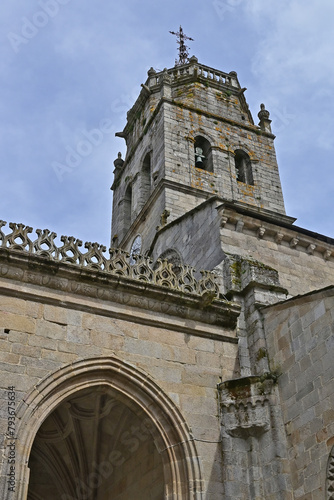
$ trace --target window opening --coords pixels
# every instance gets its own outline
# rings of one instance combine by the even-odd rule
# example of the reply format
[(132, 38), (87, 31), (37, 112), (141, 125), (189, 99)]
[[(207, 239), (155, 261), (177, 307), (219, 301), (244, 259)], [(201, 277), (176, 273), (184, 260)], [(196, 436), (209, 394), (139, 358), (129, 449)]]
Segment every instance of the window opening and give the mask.
[(132, 209), (132, 187), (133, 186), (129, 185), (126, 190), (124, 200), (124, 223), (125, 231), (127, 231), (131, 225)]
[(196, 168), (199, 168), (206, 171), (213, 172), (212, 151), (211, 146), (209, 141), (203, 137), (199, 136), (195, 139), (194, 149), (195, 157), (195, 164)]
[(142, 193), (142, 198), (143, 204), (146, 202), (150, 194), (151, 190), (151, 153), (148, 153), (145, 157), (143, 162), (142, 169), (141, 189)]
[(248, 154), (241, 150), (235, 150), (235, 167), (236, 171), (237, 181), (247, 184), (252, 185), (254, 184), (251, 162)]

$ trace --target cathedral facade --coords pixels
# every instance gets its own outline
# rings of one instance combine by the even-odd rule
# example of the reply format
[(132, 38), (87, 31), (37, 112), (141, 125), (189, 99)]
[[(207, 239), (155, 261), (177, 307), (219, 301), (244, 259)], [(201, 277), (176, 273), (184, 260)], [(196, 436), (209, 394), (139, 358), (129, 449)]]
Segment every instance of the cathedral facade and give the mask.
[(261, 103), (256, 126), (235, 72), (226, 73), (204, 65), (194, 57), (160, 73), (151, 68), (133, 107), (128, 111), (125, 129), (116, 135), (126, 140), (127, 156), (115, 159), (111, 248), (62, 236), (60, 244), (52, 232), (0, 221), (0, 325), (2, 406), (1, 411), (1, 498), (16, 500), (126, 500), (199, 499), (334, 500), (334, 239), (300, 228), (285, 211), (269, 113)]

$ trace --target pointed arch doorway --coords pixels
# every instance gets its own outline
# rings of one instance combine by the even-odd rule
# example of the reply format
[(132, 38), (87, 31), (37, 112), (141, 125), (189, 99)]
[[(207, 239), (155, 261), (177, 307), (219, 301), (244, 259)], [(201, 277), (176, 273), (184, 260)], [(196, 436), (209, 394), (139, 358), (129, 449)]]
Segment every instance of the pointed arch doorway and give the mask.
[(80, 361), (62, 369), (40, 383), (28, 397), (20, 410), (20, 427), (18, 431), (18, 444), (22, 454), (18, 498), (32, 500), (91, 500), (164, 499), (201, 499), (203, 491), (199, 460), (190, 430), (176, 406), (161, 389), (144, 373), (135, 367), (116, 358), (101, 358)]
[(36, 435), (29, 460), (30, 477), (28, 495), (28, 500), (42, 499), (55, 500), (123, 500), (135, 498), (139, 500), (153, 499), (159, 500), (164, 498), (164, 479), (163, 462), (154, 441), (154, 430), (146, 416), (133, 406), (127, 404), (117, 392), (104, 385), (81, 390), (64, 400), (44, 421)]

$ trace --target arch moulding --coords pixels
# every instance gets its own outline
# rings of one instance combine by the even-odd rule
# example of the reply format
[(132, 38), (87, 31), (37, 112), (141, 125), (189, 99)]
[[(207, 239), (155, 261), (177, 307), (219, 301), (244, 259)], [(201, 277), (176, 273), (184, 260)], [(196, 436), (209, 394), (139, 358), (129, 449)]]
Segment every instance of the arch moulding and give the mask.
[[(85, 388), (104, 385), (117, 392), (123, 401), (149, 423), (150, 429), (163, 463), (165, 486), (165, 498), (169, 500), (198, 500), (203, 498), (203, 484), (199, 459), (193, 437), (187, 423), (174, 403), (148, 375), (134, 366), (115, 357), (105, 357), (80, 360), (64, 367), (42, 380), (24, 399), (18, 408), (16, 438), (17, 453), (16, 476), (16, 493), (8, 492), (5, 484), (2, 499), (7, 500), (26, 500), (28, 491), (29, 479), (28, 463), (31, 449), (38, 430), (43, 422), (61, 402), (75, 393)], [(7, 475), (7, 469), (2, 474)]]

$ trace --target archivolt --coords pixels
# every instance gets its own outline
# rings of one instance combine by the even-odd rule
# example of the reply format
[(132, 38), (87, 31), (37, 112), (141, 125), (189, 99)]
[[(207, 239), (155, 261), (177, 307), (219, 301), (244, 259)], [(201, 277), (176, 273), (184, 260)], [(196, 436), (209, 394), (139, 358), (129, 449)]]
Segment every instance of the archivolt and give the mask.
[(22, 500), (26, 499), (29, 479), (28, 459), (37, 431), (45, 419), (62, 401), (78, 391), (89, 387), (105, 385), (117, 391), (121, 399), (139, 415), (149, 419), (157, 448), (162, 458), (164, 470), (166, 499), (202, 499), (203, 483), (201, 477), (200, 464), (193, 438), (186, 422), (173, 402), (149, 376), (132, 365), (114, 357), (95, 358), (78, 361), (59, 370), (41, 381), (25, 399), (18, 409), (17, 416), (18, 425), (17, 432), (17, 487), (16, 498)]
[(329, 456), (327, 468), (327, 480), (326, 482), (327, 500), (334, 500), (334, 445)]

